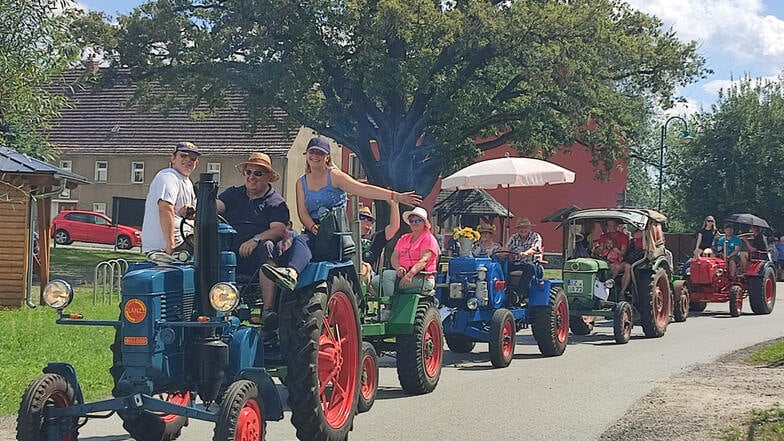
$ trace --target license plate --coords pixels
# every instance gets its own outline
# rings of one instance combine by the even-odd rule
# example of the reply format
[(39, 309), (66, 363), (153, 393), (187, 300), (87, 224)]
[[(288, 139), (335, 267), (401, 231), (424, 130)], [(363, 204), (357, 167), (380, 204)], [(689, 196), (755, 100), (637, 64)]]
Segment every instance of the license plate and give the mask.
[(583, 281), (578, 279), (572, 279), (567, 281), (567, 292), (570, 293), (582, 293), (583, 291)]

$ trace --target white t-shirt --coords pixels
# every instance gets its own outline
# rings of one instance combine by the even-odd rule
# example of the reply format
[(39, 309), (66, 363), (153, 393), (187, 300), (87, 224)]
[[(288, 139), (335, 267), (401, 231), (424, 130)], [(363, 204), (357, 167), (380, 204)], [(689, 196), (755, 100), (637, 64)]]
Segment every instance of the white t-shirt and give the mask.
[(183, 242), (179, 229), (181, 218), (177, 214), (184, 205), (196, 206), (196, 198), (193, 185), (189, 178), (184, 176), (172, 168), (167, 168), (158, 172), (152, 181), (146, 198), (142, 232), (142, 252), (146, 252), (165, 249), (167, 241), (163, 236), (158, 208), (158, 201), (162, 200), (174, 205), (174, 225), (175, 247)]

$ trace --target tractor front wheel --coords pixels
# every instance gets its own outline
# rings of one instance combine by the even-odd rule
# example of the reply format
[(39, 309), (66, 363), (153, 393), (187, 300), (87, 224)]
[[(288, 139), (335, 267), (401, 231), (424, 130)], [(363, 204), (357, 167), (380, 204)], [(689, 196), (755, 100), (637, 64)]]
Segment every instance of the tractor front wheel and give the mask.
[(247, 380), (240, 380), (231, 384), (223, 396), (215, 425), (213, 441), (263, 441), (265, 437), (266, 425), (263, 417), (262, 402), (259, 398), (258, 389), (255, 383)]
[(288, 374), (286, 378), (289, 393), (288, 404), (292, 412), (291, 421), (295, 428), (299, 439), (318, 441), (342, 441), (347, 439), (357, 408), (360, 379), (360, 362), (361, 334), (357, 301), (350, 283), (343, 276), (333, 278), (328, 291), (325, 284), (293, 293), (295, 304), (287, 324), (291, 328), (288, 333), (290, 344), (288, 358)]
[(749, 301), (752, 311), (756, 314), (770, 314), (774, 308), (776, 297), (776, 281), (774, 268), (767, 266), (762, 277), (754, 277), (749, 280)]
[(516, 325), (512, 314), (508, 309), (502, 308), (495, 311), (491, 319), (489, 337), (489, 353), (491, 362), (494, 367), (501, 368), (507, 367), (510, 363), (513, 357), (516, 337)]
[(398, 336), (396, 340), (397, 373), (399, 381), (404, 391), (411, 394), (421, 394), (428, 393), (434, 390), (440, 378), (443, 352), (443, 330), (439, 313), (436, 307), (424, 301), (418, 305), (414, 319), (413, 334)]
[(532, 320), (532, 331), (534, 335), (541, 353), (545, 356), (560, 356), (565, 350), (568, 342), (569, 320), (569, 311), (567, 298), (561, 286), (553, 286), (550, 291), (549, 305), (531, 307), (533, 317)]
[(371, 343), (366, 341), (362, 343), (361, 366), (361, 379), (358, 406), (358, 413), (366, 412), (372, 408), (377, 394), (379, 373), (377, 352)]
[(671, 310), (671, 299), (670, 286), (667, 273), (665, 269), (661, 268), (651, 275), (648, 292), (639, 299), (638, 308), (640, 312), (640, 319), (644, 334), (648, 337), (660, 337), (664, 335), (669, 322)]
[[(73, 386), (62, 376), (55, 374), (42, 374), (29, 384), (22, 398), (17, 419), (17, 441), (37, 441), (49, 439), (49, 422), (45, 420), (44, 415), (47, 408), (64, 408), (73, 405), (74, 393)], [(72, 431), (60, 433), (58, 441), (76, 441), (78, 436), (76, 419), (74, 418)]]
[(626, 344), (630, 339), (631, 333), (633, 326), (633, 313), (631, 304), (625, 301), (621, 301), (615, 307), (613, 321), (613, 328), (615, 341), (619, 344)]
[(743, 299), (742, 290), (740, 286), (735, 285), (731, 287), (729, 295), (729, 311), (731, 317), (736, 317), (740, 316), (741, 312)]
[(463, 335), (457, 334), (445, 334), (446, 343), (450, 351), (457, 353), (469, 353), (473, 350), (475, 346), (475, 342), (469, 338)]
[(673, 308), (673, 314), (675, 322), (682, 322), (686, 321), (690, 307), (690, 295), (688, 287), (685, 281), (679, 280), (674, 283)]

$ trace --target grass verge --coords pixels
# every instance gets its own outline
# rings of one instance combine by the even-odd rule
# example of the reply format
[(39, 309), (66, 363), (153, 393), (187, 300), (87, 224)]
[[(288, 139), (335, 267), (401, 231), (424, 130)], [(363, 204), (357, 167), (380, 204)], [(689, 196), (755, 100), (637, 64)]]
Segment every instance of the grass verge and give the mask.
[[(742, 427), (733, 425), (722, 430), (719, 438), (724, 441), (784, 441), (784, 408), (778, 403), (769, 409), (753, 409), (746, 425)], [(770, 368), (784, 368), (784, 339), (762, 348), (751, 355), (747, 361), (753, 364), (764, 365)]]

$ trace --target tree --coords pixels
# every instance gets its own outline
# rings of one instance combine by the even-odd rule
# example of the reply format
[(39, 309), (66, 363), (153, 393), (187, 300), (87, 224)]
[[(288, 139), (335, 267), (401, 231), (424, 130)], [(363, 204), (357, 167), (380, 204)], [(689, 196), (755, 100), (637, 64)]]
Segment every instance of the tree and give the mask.
[(710, 111), (698, 115), (689, 123), (695, 127), (696, 138), (689, 143), (680, 144), (671, 164), (676, 185), (672, 188), (673, 198), (682, 210), (683, 219), (698, 226), (705, 215), (712, 214), (720, 221), (729, 213), (750, 212), (764, 218), (779, 231), (784, 230), (784, 185), (784, 169), (781, 165), (784, 157), (784, 75), (778, 81), (743, 79), (722, 94)]
[(50, 156), (49, 144), (42, 133), (48, 121), (57, 115), (66, 100), (65, 96), (52, 94), (45, 89), (53, 75), (68, 69), (70, 63), (78, 60), (79, 49), (70, 39), (69, 24), (73, 17), (72, 1), (64, 0), (2, 0), (0, 4), (0, 144), (44, 159)]
[[(167, 104), (193, 108), (201, 101), (220, 106), (227, 89), (244, 91), (254, 122), (273, 123), (271, 108), (283, 108), (295, 123), (309, 126), (355, 151), (372, 183), (428, 195), (439, 175), (471, 162), (483, 151), (509, 142), (527, 156), (548, 157), (557, 147), (582, 143), (592, 152), (596, 169), (605, 173), (639, 133), (652, 105), (671, 106), (676, 86), (687, 84), (706, 73), (695, 42), (683, 43), (656, 18), (631, 9), (621, 0), (576, 1), (400, 0), (225, 0), (217, 2), (162, 0), (144, 5), (120, 20), (119, 54), (138, 80), (160, 82), (176, 89), (181, 99), (167, 100)], [(371, 150), (371, 140), (377, 142), (378, 152)]]

